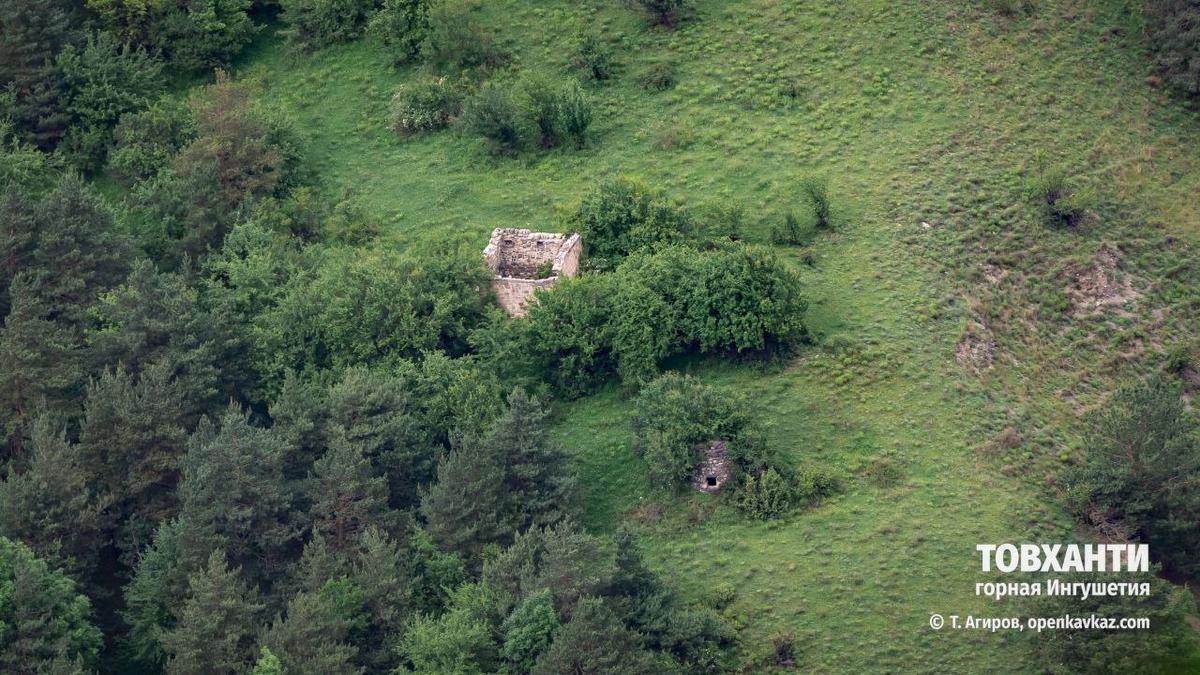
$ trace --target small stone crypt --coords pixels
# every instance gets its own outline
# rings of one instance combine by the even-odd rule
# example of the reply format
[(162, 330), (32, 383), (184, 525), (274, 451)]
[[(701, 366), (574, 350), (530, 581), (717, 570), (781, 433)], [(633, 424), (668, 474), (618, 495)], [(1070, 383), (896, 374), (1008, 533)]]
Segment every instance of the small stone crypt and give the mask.
[(567, 234), (535, 232), (522, 228), (495, 228), (488, 245), (484, 250), (484, 256), (492, 275), (492, 286), (502, 308), (511, 316), (524, 316), (536, 290), (550, 288), (562, 277), (572, 277), (577, 274), (582, 250), (582, 240), (578, 233)]
[(703, 457), (693, 471), (692, 483), (694, 488), (701, 491), (711, 493), (719, 492), (732, 475), (726, 442), (722, 440), (714, 440), (703, 447)]

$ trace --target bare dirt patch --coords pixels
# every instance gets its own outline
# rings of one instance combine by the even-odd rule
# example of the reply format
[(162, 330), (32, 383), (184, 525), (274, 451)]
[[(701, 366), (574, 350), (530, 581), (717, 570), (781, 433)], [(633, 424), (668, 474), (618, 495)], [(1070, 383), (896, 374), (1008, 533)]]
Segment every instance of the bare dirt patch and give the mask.
[(1071, 299), (1072, 314), (1077, 317), (1100, 314), (1111, 308), (1117, 309), (1136, 300), (1140, 295), (1133, 285), (1133, 276), (1120, 270), (1121, 251), (1111, 244), (1103, 244), (1094, 257), (1090, 265), (1074, 273), (1071, 278), (1068, 293)]
[(995, 357), (996, 345), (993, 333), (982, 317), (974, 316), (969, 322), (956, 347), (956, 361), (960, 366), (977, 374), (992, 368), (993, 362)]

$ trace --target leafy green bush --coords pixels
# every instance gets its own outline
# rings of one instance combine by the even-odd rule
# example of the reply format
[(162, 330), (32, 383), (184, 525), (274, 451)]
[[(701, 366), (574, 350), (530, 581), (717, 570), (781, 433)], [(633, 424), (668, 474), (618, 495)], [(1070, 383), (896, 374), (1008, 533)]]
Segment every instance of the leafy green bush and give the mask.
[(593, 110), (590, 100), (577, 83), (569, 82), (561, 87), (558, 93), (560, 121), (564, 134), (574, 142), (576, 148), (582, 148), (586, 145), (587, 133), (593, 118)]
[(1200, 3), (1195, 0), (1152, 0), (1146, 4), (1150, 20), (1147, 37), (1157, 65), (1166, 83), (1184, 96), (1193, 98), (1200, 97)]
[(704, 444), (717, 439), (726, 441), (730, 459), (733, 460), (736, 481), (748, 480), (768, 463), (765, 459), (761, 430), (744, 399), (704, 384), (691, 376), (667, 373), (645, 386), (636, 399), (632, 422), (637, 450), (647, 459), (652, 480), (672, 490), (686, 484), (700, 459)]
[(282, 11), (280, 18), (286, 27), (280, 32), (294, 45), (303, 50), (312, 50), (340, 42), (350, 41), (361, 35), (368, 18), (375, 9), (375, 0), (279, 0)]
[(831, 226), (830, 206), (828, 196), (828, 181), (825, 177), (811, 176), (801, 180), (800, 187), (801, 191), (812, 210), (814, 228), (825, 229)]
[(409, 135), (445, 129), (461, 113), (463, 106), (464, 94), (459, 86), (443, 77), (435, 80), (427, 80), (405, 85), (398, 89), (391, 101), (390, 110), (392, 128), (398, 133)]
[(790, 510), (794, 499), (793, 489), (774, 468), (769, 468), (757, 475), (751, 474), (744, 477), (738, 486), (737, 497), (738, 507), (750, 515), (763, 520), (770, 520), (780, 517)]
[(589, 258), (595, 258), (610, 264), (636, 250), (652, 245), (681, 240), (684, 233), (691, 228), (691, 220), (686, 212), (667, 200), (661, 191), (653, 190), (638, 180), (626, 176), (603, 181), (585, 196), (571, 219), (571, 226), (582, 235), (587, 244)]
[(524, 143), (526, 122), (519, 106), (507, 86), (489, 83), (467, 101), (462, 117), (462, 124), (464, 129), (489, 141), (493, 151), (498, 154), (512, 154), (519, 150)]
[(466, 333), (480, 320), (488, 294), (485, 270), (478, 257), (462, 248), (432, 252), (428, 257), (402, 256), (375, 250), (330, 254), (314, 274), (293, 277), (276, 305), (258, 317), (254, 327), (257, 367), (267, 383), (280, 383), (288, 369), (299, 373), (314, 369), (344, 368), (354, 364), (393, 363), (402, 358), (420, 358), (426, 352), (438, 350), (453, 354), (464, 353)]
[(431, 0), (383, 0), (381, 9), (371, 17), (367, 27), (368, 35), (392, 50), (398, 63), (410, 60), (418, 56), (429, 34)]
[(101, 167), (112, 138), (112, 130), (122, 115), (142, 109), (163, 90), (162, 63), (142, 50), (120, 45), (112, 35), (102, 32), (90, 36), (82, 50), (70, 45), (59, 55), (58, 62), (68, 92), (66, 110), (73, 120), (63, 141), (70, 158), (81, 168), (90, 171)]
[(1200, 491), (1193, 488), (1200, 479), (1200, 440), (1196, 439), (1199, 426), (1192, 412), (1185, 407), (1174, 384), (1159, 378), (1119, 390), (1092, 419), (1085, 441), (1086, 464), (1066, 476), (1072, 505), (1078, 519), (1112, 535), (1143, 540), (1167, 567), (1190, 575), (1200, 571), (1200, 533), (1194, 525), (1200, 518)]
[(113, 33), (121, 43), (144, 48), (151, 53), (159, 54), (176, 71), (210, 71), (214, 68), (227, 66), (253, 38), (259, 29), (249, 16), (253, 0), (180, 0), (176, 2), (147, 2), (143, 0), (86, 0), (85, 4), (99, 19), (102, 26)]
[(613, 76), (615, 66), (610, 48), (604, 42), (600, 35), (592, 30), (582, 29), (576, 35), (571, 63), (585, 80), (600, 81), (608, 80)]
[(174, 99), (164, 98), (146, 110), (122, 115), (113, 132), (114, 142), (108, 157), (108, 171), (124, 184), (129, 185), (148, 178), (169, 165), (171, 158), (195, 136), (195, 125), (186, 107)]
[(676, 68), (674, 62), (665, 60), (657, 60), (647, 66), (640, 79), (644, 88), (653, 91), (664, 91), (674, 86), (677, 81)]
[(805, 468), (795, 472), (794, 476), (790, 477), (794, 486), (794, 495), (797, 504), (804, 505), (817, 503), (824, 499), (837, 493), (841, 490), (841, 481), (839, 477), (826, 471), (809, 468)]
[(647, 14), (651, 24), (657, 26), (674, 27), (678, 22), (683, 12), (690, 8), (692, 0), (636, 0)]
[(732, 244), (712, 251), (700, 251), (680, 246), (631, 257), (615, 273), (596, 273), (561, 282), (549, 291), (539, 293), (517, 337), (525, 347), (517, 350), (533, 360), (533, 368), (567, 396), (579, 396), (616, 372), (627, 385), (641, 384), (657, 375), (659, 362), (670, 355), (690, 351), (716, 353), (729, 351), (770, 353), (789, 350), (806, 335), (803, 321), (804, 303), (795, 274), (768, 251)]
[(538, 135), (540, 148), (550, 148), (558, 145), (562, 131), (562, 111), (559, 93), (552, 82), (541, 74), (526, 74), (520, 82), (519, 86), (527, 114)]
[(472, 17), (469, 5), (459, 0), (448, 0), (433, 5), (429, 17), (429, 33), (425, 48), (433, 60), (463, 68), (489, 68), (502, 65), (510, 58), (496, 43), (495, 36)]
[(1095, 206), (1096, 200), (1094, 193), (1088, 190), (1075, 187), (1068, 179), (1065, 172), (1060, 169), (1052, 169), (1038, 173), (1028, 184), (1027, 191), (1030, 199), (1038, 203), (1047, 221), (1053, 225), (1075, 226), (1082, 223)]

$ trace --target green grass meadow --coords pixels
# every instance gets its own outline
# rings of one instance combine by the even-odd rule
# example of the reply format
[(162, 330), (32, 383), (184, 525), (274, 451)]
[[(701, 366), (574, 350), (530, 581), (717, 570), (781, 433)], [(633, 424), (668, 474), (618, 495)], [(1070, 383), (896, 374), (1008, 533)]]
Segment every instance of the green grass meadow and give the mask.
[[(980, 575), (975, 543), (1066, 537), (1072, 524), (1055, 499), (1054, 473), (1077, 452), (1078, 419), (1121, 377), (1153, 365), (1170, 342), (1193, 331), (1200, 306), (1185, 291), (1197, 276), (1190, 248), (1199, 231), (1200, 119), (1148, 85), (1138, 19), (1118, 0), (1038, 0), (1029, 14), (1001, 15), (989, 3), (928, 0), (705, 1), (673, 32), (651, 29), (623, 3), (493, 0), (476, 10), (521, 68), (566, 76), (576, 26), (593, 25), (610, 41), (620, 68), (612, 81), (587, 86), (597, 110), (588, 147), (493, 158), (481, 141), (450, 131), (405, 139), (388, 129), (388, 102), (399, 84), (427, 75), (413, 67), (398, 68), (369, 40), (300, 55), (265, 37), (238, 68), (264, 80), (263, 99), (289, 115), (307, 140), (310, 165), (331, 197), (353, 200), (384, 225), (384, 244), (401, 248), (432, 239), (459, 238), (482, 249), (493, 226), (554, 229), (580, 196), (606, 175), (637, 175), (698, 211), (735, 201), (746, 208), (747, 239), (764, 243), (789, 209), (804, 210), (796, 184), (810, 173), (828, 176), (836, 226), (800, 247), (780, 247), (806, 281), (813, 343), (784, 365), (685, 360), (678, 367), (753, 400), (769, 424), (770, 441), (800, 464), (836, 471), (846, 482), (843, 494), (775, 523), (750, 522), (716, 496), (664, 494), (649, 483), (632, 443), (630, 393), (616, 386), (555, 408), (557, 436), (574, 456), (586, 496), (586, 526), (604, 532), (627, 520), (641, 528), (649, 559), (694, 598), (733, 595), (724, 611), (742, 630), (746, 659), (766, 653), (774, 634), (794, 633), (803, 672), (1036, 672), (1027, 640), (1017, 635), (929, 630), (930, 613), (1013, 616), (1017, 605), (974, 597)], [(1047, 228), (1022, 195), (1022, 184), (1041, 162), (1061, 166), (1101, 195), (1102, 219), (1082, 232)], [(1140, 296), (1123, 311), (1082, 318), (1062, 309), (1071, 276), (1106, 242), (1119, 247)], [(997, 347), (993, 367), (977, 374), (956, 363), (956, 345), (973, 319), (990, 327)], [(675, 63), (678, 84), (662, 92), (645, 89), (640, 75), (660, 59)], [(900, 470), (894, 482), (873, 481), (869, 467), (881, 456)], [(1019, 431), (1020, 443), (988, 453), (988, 441), (1009, 427)], [(983, 278), (984, 264), (1003, 271), (997, 284)]]

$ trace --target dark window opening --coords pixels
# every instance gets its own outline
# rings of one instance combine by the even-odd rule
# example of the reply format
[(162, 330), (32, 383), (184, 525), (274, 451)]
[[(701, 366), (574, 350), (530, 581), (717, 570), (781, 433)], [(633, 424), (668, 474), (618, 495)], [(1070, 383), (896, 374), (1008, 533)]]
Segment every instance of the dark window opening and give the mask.
[(716, 486), (717, 484), (717, 480), (715, 476), (708, 476), (706, 480), (708, 486)]

